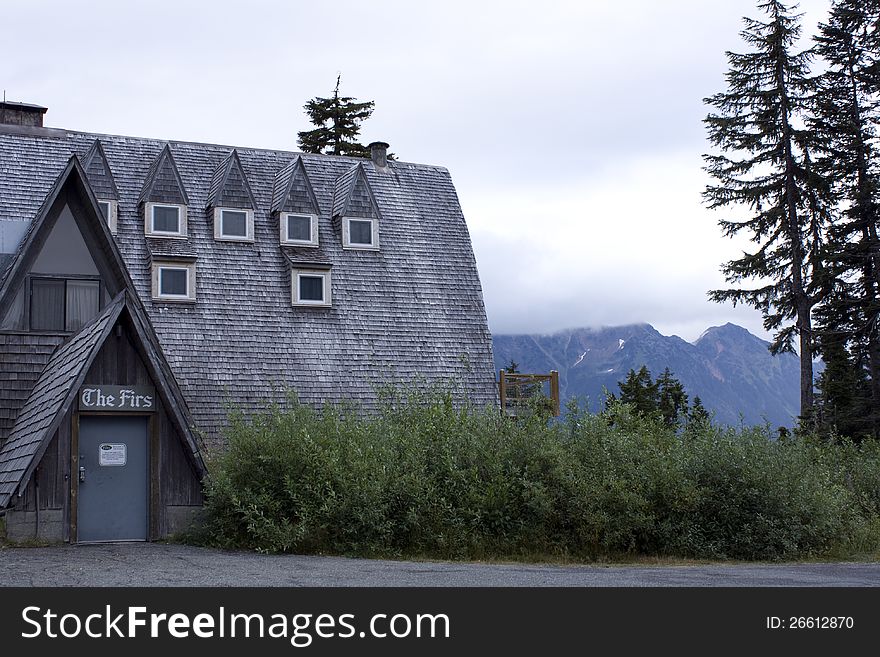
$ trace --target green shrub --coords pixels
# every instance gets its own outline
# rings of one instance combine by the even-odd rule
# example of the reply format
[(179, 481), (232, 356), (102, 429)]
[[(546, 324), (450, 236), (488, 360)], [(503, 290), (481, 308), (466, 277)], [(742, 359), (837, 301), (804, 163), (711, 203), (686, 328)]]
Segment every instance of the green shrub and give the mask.
[(387, 557), (420, 556), (463, 559), (551, 556), (587, 560), (634, 554), (706, 558), (775, 560), (877, 549), (880, 530), (880, 451), (876, 444), (837, 444), (808, 439), (775, 443), (765, 428), (724, 430), (702, 421), (678, 433), (659, 420), (642, 417), (625, 404), (613, 404), (601, 415), (586, 414), (573, 407), (561, 422), (546, 423), (539, 414), (511, 421), (494, 410), (456, 409), (449, 393), (402, 395), (391, 390), (379, 415), (366, 418), (350, 409), (316, 411), (293, 402), (285, 412), (275, 408), (252, 418), (231, 417), (227, 451), (212, 461), (207, 486), (206, 521), (199, 540), (217, 546), (275, 552), (324, 553)]

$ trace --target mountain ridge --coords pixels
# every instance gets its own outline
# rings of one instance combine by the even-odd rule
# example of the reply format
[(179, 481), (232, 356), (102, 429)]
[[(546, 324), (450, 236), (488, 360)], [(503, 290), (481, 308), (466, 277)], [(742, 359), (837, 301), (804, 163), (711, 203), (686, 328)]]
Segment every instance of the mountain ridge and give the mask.
[(765, 424), (790, 427), (795, 424), (799, 405), (799, 362), (795, 354), (770, 355), (768, 343), (744, 328), (732, 323), (710, 327), (691, 344), (677, 335), (663, 336), (648, 322), (614, 327), (565, 329), (551, 334), (500, 334), (493, 337), (496, 369), (503, 369), (514, 359), (522, 372), (559, 371), (560, 395), (563, 402), (572, 397), (586, 399), (591, 410), (598, 411), (604, 399), (603, 388), (615, 393), (628, 371), (646, 365), (655, 378), (667, 367), (683, 384), (691, 400), (697, 395), (719, 422), (725, 424)]

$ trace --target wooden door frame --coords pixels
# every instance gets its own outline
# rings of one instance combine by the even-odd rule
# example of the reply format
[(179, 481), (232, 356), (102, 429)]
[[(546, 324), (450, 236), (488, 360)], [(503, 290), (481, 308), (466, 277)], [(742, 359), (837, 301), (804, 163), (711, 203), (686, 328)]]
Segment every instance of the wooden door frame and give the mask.
[(79, 421), (81, 416), (96, 417), (147, 417), (147, 458), (149, 466), (147, 499), (148, 513), (147, 540), (152, 541), (158, 537), (160, 493), (159, 486), (159, 438), (158, 431), (159, 423), (156, 412), (96, 412), (90, 411), (82, 412), (75, 410), (71, 415), (70, 454), (70, 479), (69, 506), (70, 510), (69, 527), (69, 540), (71, 544), (78, 543), (78, 525), (79, 459)]

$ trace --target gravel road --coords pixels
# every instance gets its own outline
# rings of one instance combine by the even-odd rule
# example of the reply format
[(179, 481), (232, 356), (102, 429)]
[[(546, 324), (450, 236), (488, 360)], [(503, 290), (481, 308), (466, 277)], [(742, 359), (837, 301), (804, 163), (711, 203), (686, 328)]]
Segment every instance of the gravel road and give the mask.
[(294, 555), (270, 556), (244, 552), (228, 552), (181, 545), (154, 543), (112, 544), (0, 549), (0, 586), (384, 586), (526, 586), (625, 587), (806, 586), (813, 587), (844, 586), (851, 587), (880, 586), (880, 563), (841, 563), (656, 566), (576, 566), (389, 561)]

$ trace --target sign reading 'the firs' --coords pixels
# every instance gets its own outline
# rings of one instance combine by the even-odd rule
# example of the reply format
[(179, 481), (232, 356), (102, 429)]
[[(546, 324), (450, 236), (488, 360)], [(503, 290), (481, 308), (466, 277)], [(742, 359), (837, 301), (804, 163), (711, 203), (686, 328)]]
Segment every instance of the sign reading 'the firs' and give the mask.
[(79, 410), (112, 411), (155, 411), (155, 389), (150, 386), (123, 386), (101, 385), (86, 385), (81, 388), (79, 394)]

